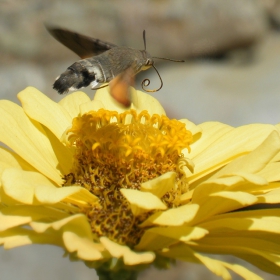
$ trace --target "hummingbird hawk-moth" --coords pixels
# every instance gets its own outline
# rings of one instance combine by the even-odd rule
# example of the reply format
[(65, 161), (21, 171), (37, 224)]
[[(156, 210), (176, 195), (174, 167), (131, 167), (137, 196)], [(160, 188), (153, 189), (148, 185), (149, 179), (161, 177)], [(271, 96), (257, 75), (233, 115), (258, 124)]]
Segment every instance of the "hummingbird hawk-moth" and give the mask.
[[(127, 47), (120, 47), (114, 44), (110, 43), (83, 35), (77, 33), (66, 29), (52, 26), (45, 26), (50, 34), (61, 43), (81, 57), (82, 59), (69, 66), (66, 71), (61, 74), (54, 82), (53, 87), (58, 93), (63, 94), (73, 90), (77, 90), (89, 86), (94, 90), (109, 85), (111, 96), (120, 103), (126, 106), (130, 106), (129, 90), (129, 86), (133, 84), (135, 75), (141, 71), (146, 70), (151, 67), (155, 69), (160, 78), (161, 84), (159, 88), (154, 90), (145, 89), (150, 83), (149, 79), (142, 80), (142, 88), (148, 92), (154, 92), (160, 90), (164, 84), (154, 64), (153, 58), (164, 59), (179, 62), (185, 62), (166, 58), (152, 57), (146, 50), (145, 29), (143, 32), (144, 50), (138, 50)], [(97, 88), (96, 87), (99, 83), (107, 84)]]

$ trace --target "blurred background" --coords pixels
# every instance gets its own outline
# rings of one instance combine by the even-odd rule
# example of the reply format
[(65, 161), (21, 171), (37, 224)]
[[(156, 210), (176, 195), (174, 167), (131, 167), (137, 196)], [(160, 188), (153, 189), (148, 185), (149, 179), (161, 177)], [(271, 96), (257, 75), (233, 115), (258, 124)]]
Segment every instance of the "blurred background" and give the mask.
[[(186, 60), (186, 63), (165, 62), (158, 60), (156, 64), (165, 85), (159, 92), (153, 94), (163, 105), (169, 117), (176, 118), (187, 118), (198, 124), (205, 121), (219, 121), (235, 126), (256, 122), (276, 124), (280, 122), (280, 0), (143, 0), (139, 1), (109, 0), (0, 0), (0, 98), (17, 101), (16, 94), (28, 86), (34, 86), (54, 100), (62, 98), (51, 88), (55, 78), (79, 58), (49, 35), (43, 23), (55, 24), (97, 38), (120, 45), (143, 49), (142, 31), (146, 29), (147, 51), (154, 56)], [(30, 246), (7, 251), (0, 247), (0, 261), (1, 279), (7, 280), (22, 279), (48, 280), (53, 279), (97, 279), (94, 270), (90, 270), (81, 262), (73, 263), (62, 257), (63, 249), (50, 246)], [(179, 263), (169, 271), (159, 271), (152, 269), (145, 272), (139, 279), (152, 279), (156, 277), (179, 280), (218, 279), (204, 268), (198, 265)], [(151, 79), (150, 88), (157, 88), (160, 83), (155, 71), (151, 69), (137, 76), (136, 88), (141, 90), (141, 81), (145, 78)], [(262, 277), (269, 280), (280, 278), (263, 272), (247, 264), (248, 268), (252, 269)], [(230, 257), (223, 257), (224, 260), (243, 264), (246, 262)], [(93, 98), (94, 92), (87, 88), (85, 91)], [(234, 280), (241, 279), (233, 274)]]

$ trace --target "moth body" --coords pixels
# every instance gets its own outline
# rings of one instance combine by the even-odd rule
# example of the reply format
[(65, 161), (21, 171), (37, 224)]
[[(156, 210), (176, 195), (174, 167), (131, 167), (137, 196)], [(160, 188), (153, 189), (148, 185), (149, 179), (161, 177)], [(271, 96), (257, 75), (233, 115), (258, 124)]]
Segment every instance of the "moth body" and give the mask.
[(67, 93), (68, 91), (75, 90), (86, 87), (90, 85), (93, 89), (98, 83), (108, 83), (117, 76), (121, 74), (129, 68), (133, 68), (133, 73), (136, 74), (141, 71), (149, 68), (152, 66), (153, 62), (151, 55), (144, 50), (137, 50), (126, 47), (114, 47), (98, 55), (88, 58), (80, 60), (68, 67), (66, 71), (57, 78), (53, 86), (60, 94)]

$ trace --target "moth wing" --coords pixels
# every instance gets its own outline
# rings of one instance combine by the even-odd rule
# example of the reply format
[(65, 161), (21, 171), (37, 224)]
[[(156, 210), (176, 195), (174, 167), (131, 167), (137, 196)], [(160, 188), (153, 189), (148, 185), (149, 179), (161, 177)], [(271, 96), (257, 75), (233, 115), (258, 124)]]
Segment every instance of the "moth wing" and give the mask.
[(121, 104), (125, 107), (129, 107), (131, 105), (131, 101), (130, 86), (134, 86), (135, 80), (135, 72), (133, 67), (131, 66), (124, 71), (118, 75), (111, 81), (109, 83), (109, 91), (111, 95), (117, 102)]
[(74, 52), (83, 59), (97, 55), (102, 53), (117, 46), (114, 44), (90, 37), (62, 28), (54, 26), (49, 25), (45, 25), (49, 33), (57, 40), (65, 46)]

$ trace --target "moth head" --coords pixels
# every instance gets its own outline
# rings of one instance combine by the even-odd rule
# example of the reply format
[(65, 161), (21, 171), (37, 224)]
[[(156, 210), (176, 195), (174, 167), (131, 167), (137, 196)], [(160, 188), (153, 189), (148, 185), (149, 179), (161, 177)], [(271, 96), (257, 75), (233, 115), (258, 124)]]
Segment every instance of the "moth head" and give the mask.
[(141, 70), (146, 70), (153, 66), (154, 65), (154, 61), (152, 56), (148, 53), (145, 50), (144, 52), (144, 56), (145, 62), (143, 66), (142, 65)]

